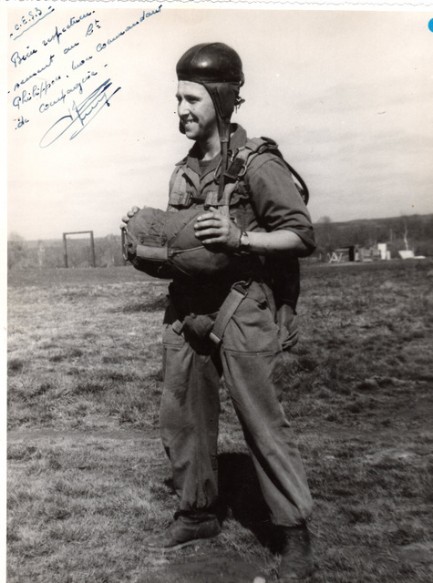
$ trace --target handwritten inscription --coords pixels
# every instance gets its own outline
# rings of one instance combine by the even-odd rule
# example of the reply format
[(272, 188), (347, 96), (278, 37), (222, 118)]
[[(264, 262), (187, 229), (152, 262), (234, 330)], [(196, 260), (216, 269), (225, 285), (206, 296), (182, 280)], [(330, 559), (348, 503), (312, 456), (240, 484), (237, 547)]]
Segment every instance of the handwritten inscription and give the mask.
[(12, 105), (19, 110), (23, 104), (27, 103), (33, 99), (39, 98), (41, 99), (47, 95), (49, 91), (54, 85), (56, 83), (62, 79), (60, 75), (48, 81), (44, 80), (41, 83), (33, 85), (32, 89), (29, 92), (25, 89), (13, 98)]
[[(109, 64), (106, 59), (114, 43), (119, 44), (127, 34), (163, 11), (161, 5), (153, 10), (140, 10), (134, 19), (113, 31), (113, 20), (107, 25), (95, 9), (65, 17), (64, 13), (51, 7), (37, 7), (24, 13), (13, 25), (9, 35), (11, 47), (9, 56), (12, 84), (8, 94), (12, 110), (15, 114), (13, 129), (26, 132), (36, 121), (45, 125), (41, 132), (40, 147), (45, 148), (55, 143), (62, 136), (71, 140), (76, 138), (102, 110), (109, 110), (113, 96), (122, 88), (109, 78)], [(106, 80), (101, 84), (99, 77), (102, 71)], [(87, 98), (78, 97), (88, 94)]]
[(142, 23), (147, 19), (161, 12), (162, 6), (161, 4), (157, 9), (149, 12), (143, 11), (138, 20), (135, 21), (119, 32), (119, 33), (103, 42), (97, 44), (96, 49), (99, 52), (105, 49), (110, 45), (126, 34), (131, 30)]
[(47, 103), (43, 103), (39, 106), (39, 110), (41, 113), (46, 112), (50, 108), (61, 102), (65, 103), (66, 97), (72, 93), (77, 92), (82, 95), (83, 91), (83, 85), (93, 77), (95, 77), (99, 73), (94, 71), (89, 71), (86, 77), (84, 77), (79, 81), (66, 89), (62, 88), (60, 95), (55, 98)]
[(23, 116), (18, 117), (20, 118), (13, 120), (17, 122), (15, 129), (18, 129), (23, 126), (30, 121)]
[(78, 24), (83, 20), (93, 15), (96, 12), (94, 11), (85, 13), (77, 17), (71, 17), (66, 25), (60, 28), (56, 25), (54, 30), (52, 34), (47, 38), (42, 41), (43, 46), (47, 46), (54, 41), (60, 44), (61, 37), (66, 33), (73, 27)]
[(93, 23), (92, 21), (88, 26), (87, 29), (86, 36), (90, 36), (95, 30), (96, 29), (100, 29), (101, 27), (99, 21), (100, 20), (95, 19)]
[[(28, 50), (26, 53), (22, 54), (21, 54), (17, 51), (14, 52), (11, 57), (11, 61), (14, 65), (14, 67), (17, 67), (30, 58), (35, 54), (37, 54), (37, 49), (31, 49), (32, 50)], [(28, 46), (27, 49), (30, 49)]]
[(78, 62), (74, 62), (76, 61), (72, 60), (72, 69), (75, 70), (81, 67), (88, 61), (94, 58), (92, 57), (94, 56), (90, 55), (82, 59)]
[(49, 55), (47, 62), (41, 67), (37, 69), (30, 74), (26, 77), (15, 83), (14, 87), (14, 91), (16, 91), (21, 88), (21, 86), (25, 85), (29, 80), (34, 78), (47, 69), (52, 65), (55, 58), (55, 55)]

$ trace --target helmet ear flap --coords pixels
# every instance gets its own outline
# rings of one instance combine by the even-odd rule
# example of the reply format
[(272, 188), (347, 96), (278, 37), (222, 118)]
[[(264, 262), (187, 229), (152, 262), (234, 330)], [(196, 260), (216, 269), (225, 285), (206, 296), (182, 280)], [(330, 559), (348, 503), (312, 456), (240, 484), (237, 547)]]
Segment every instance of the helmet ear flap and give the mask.
[(239, 85), (232, 83), (206, 83), (204, 85), (211, 97), (214, 104), (217, 115), (224, 123), (229, 123), (234, 110), (240, 100), (239, 95)]

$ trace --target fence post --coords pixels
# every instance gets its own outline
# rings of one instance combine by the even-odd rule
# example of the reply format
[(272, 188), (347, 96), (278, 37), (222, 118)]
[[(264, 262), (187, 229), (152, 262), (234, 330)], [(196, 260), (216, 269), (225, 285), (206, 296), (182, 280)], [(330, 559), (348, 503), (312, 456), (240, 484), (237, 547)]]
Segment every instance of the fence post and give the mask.
[(95, 244), (94, 246), (94, 236), (93, 231), (90, 231), (91, 248), (92, 258), (92, 266), (96, 268)]
[(68, 268), (68, 264), (67, 249), (67, 244), (66, 233), (63, 233), (63, 237), (64, 255), (64, 262), (65, 268)]

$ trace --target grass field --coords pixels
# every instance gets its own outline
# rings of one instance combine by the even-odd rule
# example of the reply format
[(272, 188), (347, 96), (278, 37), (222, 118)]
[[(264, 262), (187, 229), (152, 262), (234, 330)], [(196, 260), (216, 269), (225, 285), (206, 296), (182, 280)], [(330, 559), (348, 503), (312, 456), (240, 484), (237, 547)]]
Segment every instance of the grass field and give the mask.
[[(263, 542), (263, 521), (266, 515), (239, 428), (226, 392), (221, 390), (222, 406), (219, 465), (224, 528), (222, 535), (210, 543), (177, 553), (172, 559), (146, 555), (140, 543), (146, 534), (169, 523), (177, 504), (170, 485), (170, 470), (158, 436), (158, 408), (161, 391), (160, 328), (167, 284), (148, 280), (131, 268), (12, 272), (9, 279), (8, 408), (8, 583), (185, 583), (248, 582), (260, 569), (272, 582), (277, 558)], [(286, 365), (287, 388), (283, 402), (299, 441), (315, 502), (315, 512), (310, 526), (314, 537), (318, 569), (313, 581), (325, 583), (429, 582), (433, 581), (433, 342), (433, 263), (429, 260), (343, 266), (304, 266), (302, 295), (300, 303), (301, 341)]]

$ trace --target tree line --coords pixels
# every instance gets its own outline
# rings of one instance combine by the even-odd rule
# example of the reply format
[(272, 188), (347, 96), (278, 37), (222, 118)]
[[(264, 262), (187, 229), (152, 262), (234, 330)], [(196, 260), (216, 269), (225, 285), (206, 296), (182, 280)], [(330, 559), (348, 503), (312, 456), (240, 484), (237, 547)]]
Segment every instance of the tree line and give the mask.
[(427, 215), (414, 215), (380, 219), (358, 220), (343, 222), (334, 222), (328, 217), (322, 217), (315, 225), (315, 229), (317, 245), (315, 256), (320, 256), (324, 258), (335, 249), (353, 246), (364, 248), (371, 248), (380, 243), (386, 243), (392, 258), (399, 258), (398, 252), (405, 249), (413, 251), (415, 255), (433, 256), (433, 214)]
[[(381, 243), (387, 243), (392, 258), (398, 258), (398, 250), (411, 249), (416, 255), (433, 256), (433, 214), (427, 215), (415, 215), (382, 219), (359, 220), (344, 222), (334, 222), (328, 217), (322, 217), (315, 225), (317, 248), (310, 260), (325, 261), (334, 250), (354, 246), (369, 248)], [(11, 233), (8, 243), (8, 269), (60, 268), (65, 266), (63, 240), (53, 240), (27, 241), (17, 233)], [(125, 264), (122, 255), (120, 236), (110, 235), (95, 239), (95, 255), (97, 267), (121, 266)], [(68, 266), (74, 268), (91, 267), (93, 262), (89, 238), (68, 239)]]

